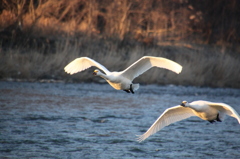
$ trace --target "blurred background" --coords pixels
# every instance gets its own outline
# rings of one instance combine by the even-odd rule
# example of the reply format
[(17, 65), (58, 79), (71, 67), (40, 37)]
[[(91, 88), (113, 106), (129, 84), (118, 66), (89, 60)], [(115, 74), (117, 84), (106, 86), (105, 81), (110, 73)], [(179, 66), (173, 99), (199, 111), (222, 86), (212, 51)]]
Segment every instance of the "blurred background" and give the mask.
[(147, 84), (155, 83), (161, 85), (169, 84), (220, 87), (229, 87), (240, 88), (240, 48), (239, 44), (240, 40), (240, 1), (236, 0), (220, 0), (216, 1), (198, 0), (149, 0), (147, 1), (135, 0), (26, 0), (1, 0), (0, 5), (0, 78), (3, 80), (26, 80), (30, 81), (47, 80), (63, 80), (69, 82), (101, 82), (100, 78), (93, 78), (91, 73), (94, 68), (72, 76), (66, 74), (63, 69), (66, 65), (77, 57), (86, 56), (90, 57), (104, 65), (111, 71), (119, 71), (124, 69), (144, 55), (165, 57), (177, 62), (183, 66), (183, 70), (181, 74), (177, 75), (169, 71), (161, 69), (152, 69), (135, 80)]
[[(129, 159), (166, 158), (190, 159), (195, 158), (240, 158), (240, 128), (236, 119), (229, 116), (223, 123), (211, 124), (196, 117), (172, 124), (141, 143), (136, 142), (136, 136), (144, 133), (165, 109), (179, 104), (183, 101), (205, 100), (215, 102), (222, 102), (230, 105), (240, 114), (240, 83), (240, 0), (234, 0), (91, 0), (0, 0), (0, 149), (0, 158), (91, 158), (125, 158)], [(164, 69), (152, 68), (134, 80), (134, 84), (140, 82), (141, 87), (134, 95), (115, 90), (99, 77), (93, 77), (92, 73), (95, 68), (91, 68), (71, 76), (64, 72), (64, 67), (74, 59), (82, 56), (87, 56), (101, 63), (111, 71), (121, 71), (143, 56), (158, 56), (168, 58), (184, 66), (180, 75)]]

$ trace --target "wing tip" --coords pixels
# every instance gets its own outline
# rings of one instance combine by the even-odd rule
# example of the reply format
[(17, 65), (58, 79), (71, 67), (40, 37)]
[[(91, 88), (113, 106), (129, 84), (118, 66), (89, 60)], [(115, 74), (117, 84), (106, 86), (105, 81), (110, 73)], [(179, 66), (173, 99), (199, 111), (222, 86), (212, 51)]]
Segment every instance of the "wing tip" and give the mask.
[(174, 71), (178, 74), (180, 74), (182, 71), (182, 66), (180, 64), (177, 69)]
[(137, 142), (141, 143), (142, 142), (146, 139), (144, 135), (145, 134), (141, 135), (136, 135), (137, 137), (136, 141), (137, 139)]
[(68, 64), (64, 69), (64, 71), (68, 74), (72, 75), (71, 71), (68, 69)]

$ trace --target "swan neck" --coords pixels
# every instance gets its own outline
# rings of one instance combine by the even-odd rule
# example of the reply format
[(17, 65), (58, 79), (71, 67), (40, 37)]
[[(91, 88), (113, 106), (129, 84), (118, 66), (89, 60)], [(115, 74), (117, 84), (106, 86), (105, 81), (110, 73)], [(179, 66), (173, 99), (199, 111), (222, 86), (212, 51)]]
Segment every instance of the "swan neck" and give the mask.
[(199, 106), (197, 105), (189, 104), (188, 107), (194, 109), (194, 110), (198, 110), (199, 108)]
[(99, 72), (99, 75), (97, 75), (105, 79), (106, 80), (108, 80), (108, 76), (105, 74), (101, 72)]

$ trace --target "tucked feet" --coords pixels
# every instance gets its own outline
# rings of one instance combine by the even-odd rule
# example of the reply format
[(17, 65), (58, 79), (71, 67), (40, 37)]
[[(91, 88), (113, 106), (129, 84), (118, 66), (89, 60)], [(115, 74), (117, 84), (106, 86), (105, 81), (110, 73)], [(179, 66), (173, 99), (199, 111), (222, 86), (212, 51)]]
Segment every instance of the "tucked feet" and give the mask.
[(124, 90), (125, 92), (134, 94), (134, 92), (132, 88), (132, 84), (130, 84), (130, 89), (128, 90)]
[(221, 122), (222, 122), (220, 118), (219, 119), (219, 115), (218, 113), (216, 120), (216, 121)]
[(132, 84), (130, 84), (130, 90), (133, 95), (134, 93), (134, 92), (132, 88)]
[(208, 121), (212, 124), (216, 121), (214, 120), (213, 120)]
[(131, 93), (130, 90), (124, 90), (125, 92), (130, 93)]
[(214, 120), (208, 121), (211, 123), (213, 123), (217, 121), (220, 122), (221, 122), (223, 121), (219, 118), (219, 114), (218, 114), (216, 119)]

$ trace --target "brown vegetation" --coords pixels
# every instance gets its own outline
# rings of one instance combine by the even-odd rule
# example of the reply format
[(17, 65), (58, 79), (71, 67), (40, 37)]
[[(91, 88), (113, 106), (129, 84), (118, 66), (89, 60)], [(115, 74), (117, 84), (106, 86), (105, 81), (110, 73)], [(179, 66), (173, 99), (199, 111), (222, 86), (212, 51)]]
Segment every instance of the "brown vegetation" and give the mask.
[(239, 48), (240, 37), (239, 22), (238, 18), (240, 14), (239, 8), (240, 4), (238, 0), (226, 1), (228, 0), (209, 1), (195, 0), (197, 1), (185, 0), (155, 0), (145, 1), (133, 0), (129, 1), (125, 0), (36, 0), (1, 0), (0, 5), (0, 78), (5, 79), (9, 78), (24, 79), (71, 79), (74, 81), (91, 81), (100, 79), (91, 77), (90, 70), (70, 77), (63, 70), (64, 66), (76, 57), (84, 56), (88, 56), (98, 61), (107, 67), (118, 71), (123, 69), (142, 56), (147, 55), (167, 57), (183, 65), (183, 71), (179, 76), (173, 73), (165, 70), (153, 69), (135, 80), (146, 83), (190, 85), (222, 87), (236, 87), (240, 88), (240, 70), (239, 63), (240, 59)]
[(195, 0), (196, 1), (184, 0), (153, 0), (145, 1), (133, 0), (129, 1), (125, 0), (62, 0), (2, 0), (0, 3), (0, 30), (4, 31), (8, 31), (7, 27), (12, 26), (19, 29), (24, 33), (36, 37), (59, 38), (63, 36), (79, 37), (82, 35), (95, 35), (106, 38), (109, 37), (116, 37), (122, 40), (139, 35), (153, 38), (158, 42), (171, 40), (176, 41), (183, 40), (187, 41), (189, 40), (200, 43), (238, 44), (240, 41), (239, 37), (240, 33), (239, 28), (240, 26), (238, 18), (240, 15), (239, 6), (240, 8), (240, 2), (237, 0), (226, 1), (228, 0), (209, 1)]

